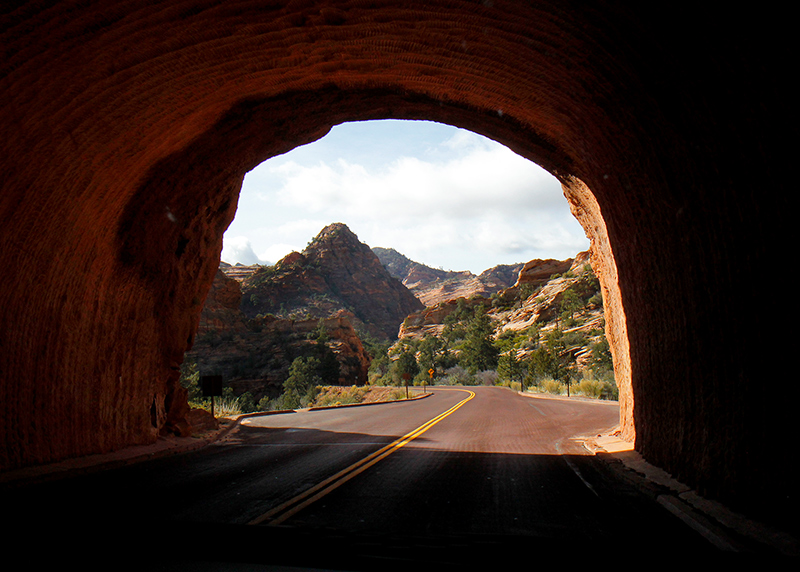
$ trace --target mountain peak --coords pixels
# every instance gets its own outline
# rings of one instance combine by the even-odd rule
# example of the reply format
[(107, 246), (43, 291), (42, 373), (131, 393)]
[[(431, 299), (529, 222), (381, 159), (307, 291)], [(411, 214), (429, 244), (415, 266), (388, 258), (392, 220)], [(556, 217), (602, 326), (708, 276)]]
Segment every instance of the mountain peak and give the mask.
[(355, 242), (360, 244), (358, 238), (349, 228), (346, 224), (337, 222), (324, 227), (312, 241), (312, 244), (319, 242), (333, 241), (344, 242)]
[(323, 228), (301, 253), (294, 252), (286, 256), (273, 268), (264, 270), (245, 285), (244, 293), (247, 304), (243, 304), (243, 311), (251, 317), (260, 313), (288, 314), (292, 311), (323, 318), (343, 308), (354, 314), (355, 324), (362, 323), (376, 338), (389, 339), (396, 337), (400, 324), (409, 313), (421, 309), (422, 305), (399, 281), (390, 276), (368, 245), (361, 243), (356, 235), (343, 223), (334, 223)]

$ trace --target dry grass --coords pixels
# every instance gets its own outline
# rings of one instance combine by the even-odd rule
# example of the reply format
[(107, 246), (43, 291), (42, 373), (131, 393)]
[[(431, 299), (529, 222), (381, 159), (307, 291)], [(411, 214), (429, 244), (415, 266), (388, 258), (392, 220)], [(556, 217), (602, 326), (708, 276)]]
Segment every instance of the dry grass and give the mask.
[[(399, 400), (400, 399), (405, 399), (406, 395), (405, 388), (378, 386), (352, 386), (348, 387), (330, 386), (324, 386), (319, 388), (319, 393), (312, 406), (326, 406)], [(419, 392), (409, 388), (409, 398)]]

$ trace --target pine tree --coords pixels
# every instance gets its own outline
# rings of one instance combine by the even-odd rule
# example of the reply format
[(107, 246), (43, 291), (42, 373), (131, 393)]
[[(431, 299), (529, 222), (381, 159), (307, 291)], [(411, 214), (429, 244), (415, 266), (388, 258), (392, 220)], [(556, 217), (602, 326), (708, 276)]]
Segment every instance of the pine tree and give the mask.
[(289, 372), (289, 376), (284, 383), (284, 389), (283, 394), (279, 398), (282, 404), (281, 409), (292, 409), (306, 405), (313, 400), (316, 389), (316, 387), (323, 382), (318, 373), (320, 363), (316, 358), (312, 357), (307, 358), (299, 357), (292, 362)]
[(499, 356), (498, 361), (497, 373), (501, 380), (507, 380), (511, 382), (519, 382), (522, 386), (524, 392), (524, 379), (525, 369), (523, 363), (516, 358), (516, 350), (512, 348), (506, 353)]
[(496, 368), (498, 361), (498, 350), (491, 339), (494, 329), (490, 318), (486, 315), (482, 306), (477, 306), (474, 315), (467, 328), (466, 335), (461, 354), (461, 364), (472, 373)]
[(404, 345), (397, 359), (393, 364), (392, 368), (398, 385), (404, 385), (407, 380), (413, 378), (419, 371), (419, 366), (415, 357), (415, 353), (411, 347)]
[(339, 383), (340, 365), (334, 353), (328, 345), (329, 337), (323, 319), (320, 319), (316, 328), (308, 334), (308, 338), (315, 341), (314, 356), (319, 362), (317, 372), (323, 384), (332, 385), (336, 385)]

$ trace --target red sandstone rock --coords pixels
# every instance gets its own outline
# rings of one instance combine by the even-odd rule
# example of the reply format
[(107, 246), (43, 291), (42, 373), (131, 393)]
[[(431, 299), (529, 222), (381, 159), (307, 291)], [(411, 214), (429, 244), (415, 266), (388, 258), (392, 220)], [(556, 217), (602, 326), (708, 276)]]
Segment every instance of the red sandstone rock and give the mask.
[(193, 433), (200, 433), (208, 431), (213, 431), (219, 429), (219, 423), (215, 417), (209, 412), (205, 410), (196, 408), (191, 408), (186, 415), (186, 419)]
[(401, 323), (410, 312), (421, 309), (422, 305), (406, 287), (389, 275), (371, 249), (360, 241), (344, 224), (337, 223), (325, 226), (302, 253), (292, 252), (272, 267), (267, 267), (258, 271), (243, 283), (244, 303), (242, 309), (250, 318), (260, 314), (273, 313), (282, 317), (295, 316), (314, 320), (327, 317), (341, 310), (346, 310), (352, 317), (354, 323), (379, 339), (395, 339)]
[(512, 285), (517, 278), (521, 265), (501, 265), (488, 269), (477, 276), (467, 271), (458, 272), (435, 269), (411, 260), (393, 249), (383, 248), (372, 248), (382, 263), (393, 276), (400, 280), (422, 303), (426, 308), (461, 297), (469, 299), (476, 295), (487, 297)]
[(572, 265), (573, 259), (561, 261), (551, 259), (545, 260), (536, 259), (526, 263), (521, 270), (514, 286), (530, 285), (535, 287), (540, 286), (549, 280), (555, 274), (561, 274), (568, 270)]
[(205, 301), (200, 318), (198, 331), (198, 335), (217, 334), (232, 330), (241, 330), (245, 328), (244, 317), (240, 309), (242, 294), (240, 284), (234, 279), (229, 277), (220, 269), (216, 274), (210, 291)]

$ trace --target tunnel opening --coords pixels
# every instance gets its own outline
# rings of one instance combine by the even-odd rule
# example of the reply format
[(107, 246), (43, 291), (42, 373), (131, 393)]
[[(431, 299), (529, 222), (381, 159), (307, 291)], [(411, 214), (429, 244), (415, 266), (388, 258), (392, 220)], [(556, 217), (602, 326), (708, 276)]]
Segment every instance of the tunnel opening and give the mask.
[[(604, 330), (602, 290), (591, 267), (588, 239), (571, 212), (560, 183), (542, 169), (499, 144), (468, 131), (426, 121), (367, 121), (339, 125), (322, 139), (264, 163), (245, 176), (236, 217), (227, 230), (221, 264), (206, 306), (201, 314), (197, 344), (188, 354), (182, 384), (190, 386), (195, 405), (198, 401), (197, 379), (200, 372), (221, 375), (230, 380), (226, 404), (231, 411), (288, 408), (302, 405), (296, 396), (288, 403), (277, 394), (293, 360), (265, 356), (303, 353), (292, 366), (333, 358), (325, 351), (298, 348), (297, 341), (263, 342), (264, 338), (315, 336), (321, 319), (335, 335), (331, 342), (342, 367), (316, 377), (326, 385), (401, 385), (397, 355), (414, 352), (412, 386), (430, 383), (502, 383), (513, 387), (617, 399), (618, 393)], [(365, 268), (376, 254), (389, 275), (411, 287), (422, 307), (409, 306), (388, 323), (363, 302), (370, 290), (384, 313), (395, 302), (380, 291), (396, 287)], [(479, 348), (462, 338), (477, 311), (489, 318)], [(364, 295), (340, 299), (340, 289), (353, 289), (352, 281), (363, 281)], [(350, 237), (344, 242), (320, 244), (341, 231)], [(465, 343), (470, 358), (460, 365), (459, 356)], [(358, 250), (358, 241), (378, 248)], [(329, 401), (326, 394), (316, 397), (316, 403)], [(337, 259), (333, 267), (322, 259)], [(272, 253), (258, 257), (255, 251)]]

